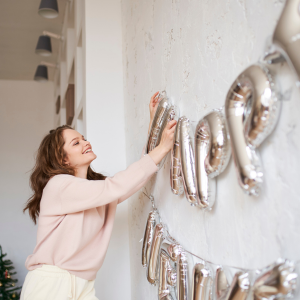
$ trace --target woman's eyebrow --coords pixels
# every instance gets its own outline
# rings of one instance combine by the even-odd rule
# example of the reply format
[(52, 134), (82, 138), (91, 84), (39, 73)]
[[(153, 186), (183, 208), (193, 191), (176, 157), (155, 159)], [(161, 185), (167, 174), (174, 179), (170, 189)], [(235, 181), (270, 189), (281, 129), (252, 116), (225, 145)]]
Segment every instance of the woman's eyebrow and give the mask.
[(76, 139), (80, 139), (77, 137), (73, 139), (72, 139), (70, 143)]

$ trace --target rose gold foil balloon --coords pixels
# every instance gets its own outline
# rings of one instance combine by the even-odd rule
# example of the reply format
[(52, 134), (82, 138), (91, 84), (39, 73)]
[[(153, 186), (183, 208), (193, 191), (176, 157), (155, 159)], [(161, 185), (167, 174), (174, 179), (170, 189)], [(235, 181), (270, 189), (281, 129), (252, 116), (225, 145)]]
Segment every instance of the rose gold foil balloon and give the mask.
[(190, 298), (190, 289), (189, 266), (189, 262), (188, 253), (183, 250), (178, 256), (177, 263), (177, 300), (189, 300)]
[(159, 278), (158, 299), (161, 300), (176, 300), (175, 292), (173, 287), (175, 287), (176, 283), (177, 275), (176, 277), (176, 272), (171, 266), (170, 262), (170, 258), (164, 250), (161, 250), (160, 255), (160, 263)]
[(170, 179), (171, 191), (176, 195), (181, 195), (183, 192), (183, 181), (181, 173), (181, 169), (180, 150), (180, 117), (177, 123), (175, 130), (173, 148), (171, 151), (171, 155), (170, 174)]
[(200, 207), (210, 209), (213, 205), (215, 201), (216, 181), (215, 177), (222, 173), (228, 163), (231, 154), (229, 136), (226, 128), (225, 119), (221, 110), (214, 110), (199, 121), (196, 127), (195, 136), (195, 169), (197, 193), (197, 203)]
[(166, 237), (167, 232), (166, 225), (160, 223), (155, 226), (154, 233), (152, 241), (149, 259), (147, 270), (147, 278), (150, 283), (154, 285), (158, 282), (159, 278), (159, 272), (158, 274), (159, 268), (159, 262), (160, 248), (162, 243)]
[[(161, 139), (162, 133), (166, 126), (168, 122), (176, 118), (176, 108), (170, 103), (165, 94), (164, 95), (164, 96), (160, 101), (155, 113), (150, 129), (149, 134), (147, 140), (147, 145), (145, 148), (145, 154), (147, 154), (151, 151), (157, 146), (159, 145)], [(161, 168), (165, 162), (166, 156), (165, 156), (163, 160), (158, 164), (158, 167)]]
[(248, 274), (249, 273), (237, 272), (233, 278), (230, 288), (227, 295), (225, 299), (228, 300), (244, 300), (247, 298), (249, 291), (249, 284), (250, 286)]
[(143, 241), (142, 254), (142, 265), (143, 267), (147, 267), (148, 265), (150, 254), (151, 246), (153, 238), (154, 230), (155, 226), (158, 222), (158, 214), (156, 210), (154, 210), (149, 213), (145, 229)]
[(241, 73), (232, 85), (226, 97), (225, 108), (226, 119), (230, 136), (232, 153), (236, 169), (239, 184), (246, 193), (252, 195), (258, 195), (260, 190), (263, 179), (263, 173), (260, 160), (256, 149), (266, 138), (273, 130), (278, 119), (280, 108), (280, 101), (278, 100), (272, 76), (266, 66), (262, 64), (257, 64), (249, 67)]
[(194, 266), (193, 270), (192, 281), (192, 295), (191, 299), (194, 300), (210, 300), (212, 296), (212, 279), (210, 271), (202, 264), (198, 263)]
[(190, 123), (189, 119), (185, 117), (181, 117), (178, 122), (180, 127), (180, 143), (179, 141), (180, 150), (181, 172), (183, 179), (183, 184), (186, 197), (188, 201), (191, 205), (197, 205), (198, 201), (197, 200), (197, 192), (196, 185), (195, 168), (194, 155), (191, 136), (190, 129)]
[(160, 261), (159, 284), (159, 299), (176, 299), (176, 293), (175, 288), (177, 280), (176, 265), (177, 260), (182, 251), (182, 247), (175, 241), (170, 237), (167, 232), (166, 239), (161, 243), (160, 254)]
[[(281, 50), (279, 50), (297, 75), (300, 81), (300, 58), (299, 54), (300, 48), (300, 19), (299, 4), (299, 0), (286, 0), (285, 4), (278, 22), (273, 35), (273, 43)], [(297, 84), (299, 85), (299, 80)]]
[(295, 271), (294, 263), (287, 261), (280, 260), (274, 264), (269, 266), (262, 270), (260, 275), (255, 281), (253, 287), (253, 299), (255, 300), (272, 299), (276, 296), (280, 298), (286, 296), (291, 297), (296, 288), (297, 275)]
[(229, 286), (228, 281), (226, 275), (224, 271), (220, 266), (219, 268), (217, 268), (215, 276), (214, 283), (215, 296), (216, 300), (220, 300), (224, 298), (227, 293)]

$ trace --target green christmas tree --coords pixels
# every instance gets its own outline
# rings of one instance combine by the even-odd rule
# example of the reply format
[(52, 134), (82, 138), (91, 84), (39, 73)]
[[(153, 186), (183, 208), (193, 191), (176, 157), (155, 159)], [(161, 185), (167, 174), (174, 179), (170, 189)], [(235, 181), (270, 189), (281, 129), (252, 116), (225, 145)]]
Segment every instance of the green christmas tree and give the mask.
[(15, 287), (15, 283), (19, 280), (15, 279), (12, 279), (11, 276), (16, 274), (16, 272), (11, 272), (14, 268), (11, 261), (9, 260), (3, 260), (3, 258), (8, 254), (3, 254), (1, 244), (0, 247), (0, 300), (19, 300), (21, 291), (17, 292), (23, 287)]

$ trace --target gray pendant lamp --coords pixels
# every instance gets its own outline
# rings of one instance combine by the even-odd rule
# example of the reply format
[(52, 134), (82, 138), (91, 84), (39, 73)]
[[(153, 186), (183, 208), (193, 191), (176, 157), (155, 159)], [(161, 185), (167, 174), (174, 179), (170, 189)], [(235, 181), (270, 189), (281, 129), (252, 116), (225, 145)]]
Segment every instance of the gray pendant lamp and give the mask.
[(46, 18), (56, 18), (58, 15), (58, 7), (57, 0), (41, 0), (41, 1), (38, 12), (40, 15)]
[(52, 54), (52, 50), (51, 41), (50, 37), (45, 35), (41, 35), (38, 40), (37, 47), (36, 45), (35, 53), (40, 55), (43, 56), (49, 56)]
[(61, 35), (56, 34), (48, 31), (43, 31), (42, 35), (39, 37), (37, 45), (35, 51), (35, 53), (40, 55), (43, 56), (50, 56), (52, 53), (51, 39), (49, 38), (54, 38), (59, 40), (62, 41), (64, 40), (64, 37)]
[(35, 80), (39, 82), (48, 81), (48, 68), (46, 67), (59, 68), (58, 64), (49, 63), (49, 62), (42, 61), (38, 66), (35, 73), (34, 77), (34, 81)]
[(45, 65), (38, 65), (38, 66), (35, 73), (34, 78), (34, 80), (41, 82), (46, 81), (48, 81), (48, 73), (47, 66)]

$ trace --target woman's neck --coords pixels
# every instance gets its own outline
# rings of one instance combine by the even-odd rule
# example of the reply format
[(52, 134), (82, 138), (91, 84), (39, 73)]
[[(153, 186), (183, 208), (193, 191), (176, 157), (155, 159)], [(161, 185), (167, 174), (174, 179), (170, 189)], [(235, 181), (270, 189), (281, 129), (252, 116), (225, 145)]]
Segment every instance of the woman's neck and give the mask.
[(87, 175), (88, 167), (80, 167), (82, 168), (77, 168), (75, 172), (75, 177), (84, 178), (82, 179), (87, 179)]

